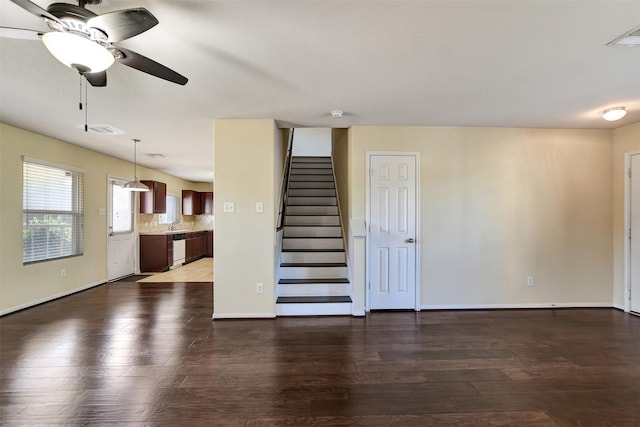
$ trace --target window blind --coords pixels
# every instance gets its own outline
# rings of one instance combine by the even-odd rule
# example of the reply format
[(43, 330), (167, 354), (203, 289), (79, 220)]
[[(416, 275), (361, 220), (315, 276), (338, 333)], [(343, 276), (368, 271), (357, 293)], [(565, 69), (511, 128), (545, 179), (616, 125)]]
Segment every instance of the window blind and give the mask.
[(84, 243), (83, 222), (83, 179), (84, 175), (83, 171), (76, 168), (51, 163), (25, 157), (23, 161), (23, 264), (74, 256), (82, 255)]

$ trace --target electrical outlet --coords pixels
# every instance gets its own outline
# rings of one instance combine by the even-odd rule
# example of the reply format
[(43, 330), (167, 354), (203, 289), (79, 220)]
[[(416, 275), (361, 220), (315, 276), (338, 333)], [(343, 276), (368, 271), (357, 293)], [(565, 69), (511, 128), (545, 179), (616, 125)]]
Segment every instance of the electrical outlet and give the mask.
[(226, 213), (234, 213), (235, 211), (235, 206), (234, 202), (224, 202), (223, 207), (223, 212)]
[(527, 282), (527, 286), (529, 287), (533, 287), (534, 285), (534, 277), (530, 276), (529, 278), (528, 276)]
[(64, 268), (60, 270), (60, 277), (62, 278), (66, 277), (66, 268), (65, 270)]
[(256, 213), (263, 213), (264, 211), (264, 206), (263, 202), (256, 202)]
[(262, 282), (258, 282), (256, 288), (256, 293), (259, 294), (263, 294), (264, 290), (264, 286)]

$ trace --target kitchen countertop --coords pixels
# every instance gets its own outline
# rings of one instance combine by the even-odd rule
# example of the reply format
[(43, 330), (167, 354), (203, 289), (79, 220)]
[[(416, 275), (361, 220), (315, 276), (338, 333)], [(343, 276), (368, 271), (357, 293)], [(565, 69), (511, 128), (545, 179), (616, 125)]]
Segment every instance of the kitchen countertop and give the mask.
[(203, 232), (210, 231), (214, 231), (211, 229), (189, 229), (187, 230), (172, 230), (158, 231), (140, 232), (139, 235), (170, 235), (184, 233), (186, 234), (191, 233)]

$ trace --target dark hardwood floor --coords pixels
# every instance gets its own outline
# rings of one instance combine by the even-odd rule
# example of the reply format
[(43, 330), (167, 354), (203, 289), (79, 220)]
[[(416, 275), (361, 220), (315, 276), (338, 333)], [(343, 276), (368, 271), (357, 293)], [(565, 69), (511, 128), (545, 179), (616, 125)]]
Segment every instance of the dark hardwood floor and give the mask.
[(373, 313), (365, 318), (339, 317), (212, 321), (212, 285), (208, 283), (181, 283), (143, 284), (116, 282), (0, 318), (1, 416), (2, 425), (118, 425), (329, 426), (333, 425), (414, 426), (436, 425), (465, 426), (497, 425), (640, 426), (640, 318), (612, 309), (587, 309)]

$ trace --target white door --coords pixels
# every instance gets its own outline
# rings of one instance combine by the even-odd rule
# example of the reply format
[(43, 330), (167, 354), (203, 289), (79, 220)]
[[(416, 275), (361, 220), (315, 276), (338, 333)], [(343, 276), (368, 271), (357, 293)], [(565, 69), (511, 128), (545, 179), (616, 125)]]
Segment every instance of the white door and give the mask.
[(109, 281), (134, 274), (135, 270), (134, 259), (135, 255), (134, 212), (134, 193), (123, 189), (125, 181), (110, 177), (108, 181), (108, 215), (107, 264), (107, 277)]
[(417, 309), (416, 302), (416, 247), (418, 239), (416, 233), (416, 167), (417, 161), (414, 155), (372, 155), (370, 157), (370, 196), (369, 200), (370, 238), (370, 309)]
[(640, 154), (631, 155), (630, 203), (630, 226), (631, 230), (630, 243), (630, 284), (631, 294), (630, 308), (632, 312), (640, 313)]

